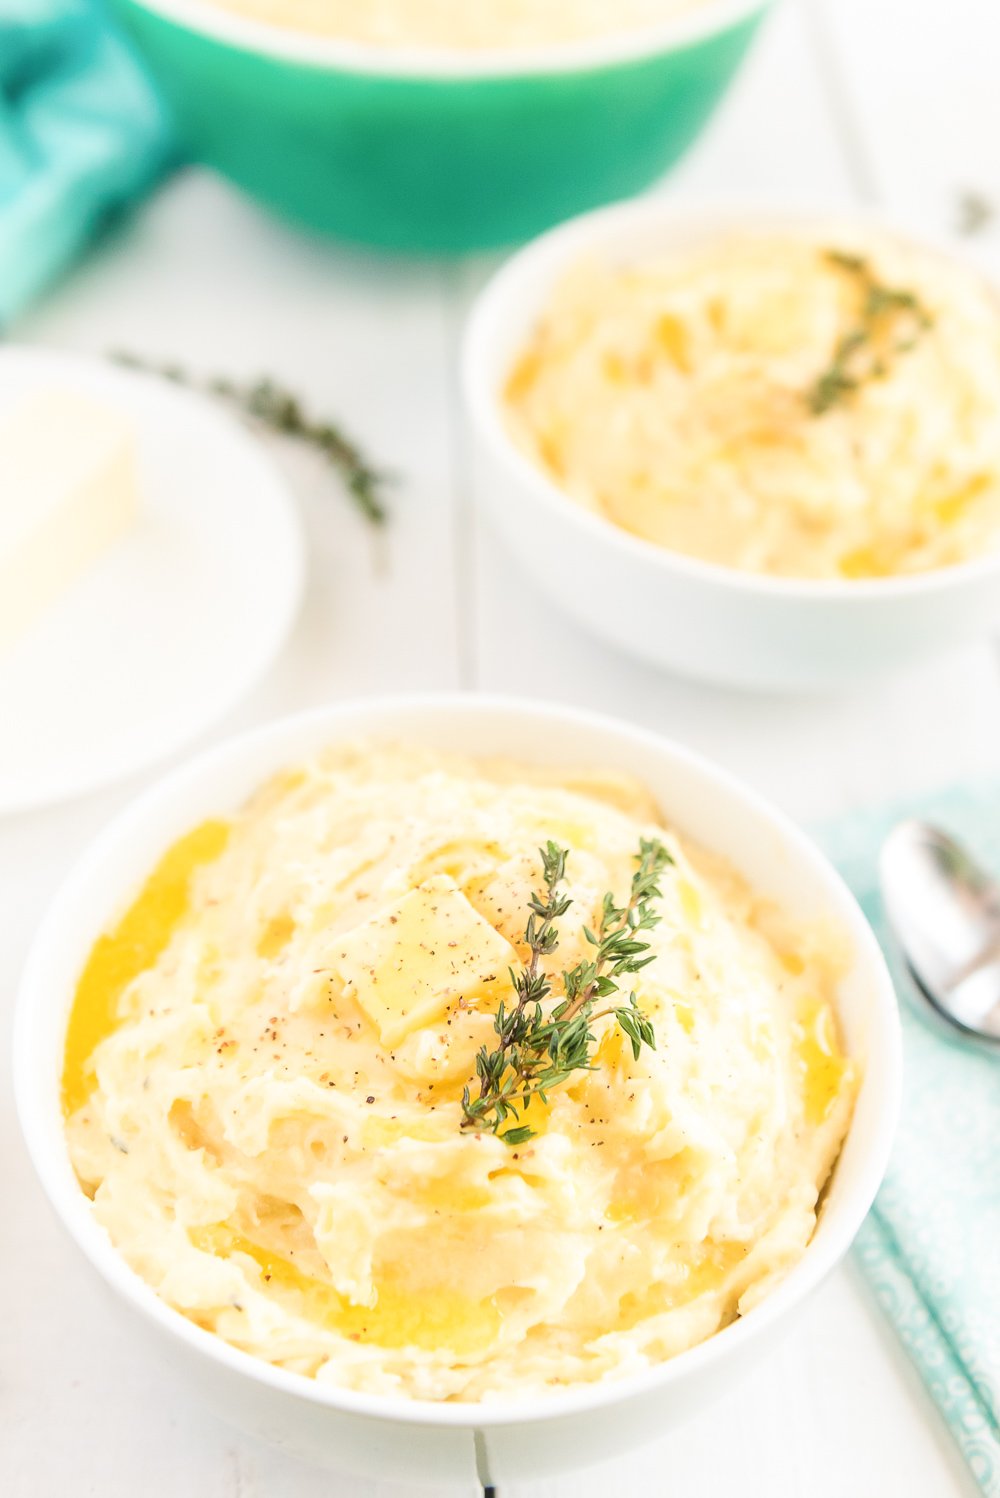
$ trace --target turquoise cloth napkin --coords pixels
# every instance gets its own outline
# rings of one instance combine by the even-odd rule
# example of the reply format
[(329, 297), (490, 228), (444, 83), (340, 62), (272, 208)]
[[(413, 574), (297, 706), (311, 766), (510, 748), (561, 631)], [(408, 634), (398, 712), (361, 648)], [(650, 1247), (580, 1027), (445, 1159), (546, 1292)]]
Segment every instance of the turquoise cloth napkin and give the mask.
[(892, 950), (877, 890), (877, 854), (885, 834), (902, 817), (918, 816), (937, 823), (966, 843), (989, 868), (1000, 869), (1000, 785), (954, 789), (920, 802), (852, 816), (820, 832), (820, 840), (856, 894), (889, 956), (904, 1015), (904, 1093), (901, 1123), (887, 1177), (856, 1246), (856, 1258), (944, 1418), (976, 1481), (987, 1498), (1000, 1498), (1000, 1055), (985, 1054), (945, 1035), (911, 1008), (909, 980)]
[(111, 214), (145, 192), (169, 162), (172, 147), (166, 114), (140, 66), (91, 0), (0, 0), (0, 329), (72, 261)]

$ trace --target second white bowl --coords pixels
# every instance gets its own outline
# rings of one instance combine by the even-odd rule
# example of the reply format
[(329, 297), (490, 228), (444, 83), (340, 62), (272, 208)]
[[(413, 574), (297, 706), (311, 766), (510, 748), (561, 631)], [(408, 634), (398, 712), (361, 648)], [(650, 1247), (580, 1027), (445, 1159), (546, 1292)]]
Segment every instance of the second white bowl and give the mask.
[[(551, 232), (511, 258), (478, 300), (467, 332), (463, 364), (464, 393), (481, 463), (480, 495), (493, 523), (534, 580), (584, 627), (625, 650), (681, 674), (750, 688), (790, 690), (838, 688), (989, 634), (1000, 622), (1000, 553), (915, 576), (838, 582), (759, 576), (681, 555), (632, 535), (573, 501), (513, 442), (503, 418), (501, 390), (558, 281), (572, 264), (588, 254), (626, 263), (701, 241), (737, 227), (835, 224), (834, 215), (752, 212), (742, 207), (706, 210), (677, 209), (653, 198), (589, 214)], [(878, 227), (914, 239), (883, 223)]]

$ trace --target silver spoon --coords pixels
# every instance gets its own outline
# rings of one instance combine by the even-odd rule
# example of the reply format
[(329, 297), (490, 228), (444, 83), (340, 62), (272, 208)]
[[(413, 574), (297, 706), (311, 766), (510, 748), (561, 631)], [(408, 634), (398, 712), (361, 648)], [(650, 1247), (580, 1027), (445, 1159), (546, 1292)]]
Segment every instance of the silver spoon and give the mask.
[(1000, 886), (948, 835), (923, 821), (911, 820), (897, 825), (885, 840), (880, 857), (880, 876), (883, 901), (888, 920), (915, 982), (916, 989), (936, 1015), (967, 1036), (994, 1045), (1000, 1044)]

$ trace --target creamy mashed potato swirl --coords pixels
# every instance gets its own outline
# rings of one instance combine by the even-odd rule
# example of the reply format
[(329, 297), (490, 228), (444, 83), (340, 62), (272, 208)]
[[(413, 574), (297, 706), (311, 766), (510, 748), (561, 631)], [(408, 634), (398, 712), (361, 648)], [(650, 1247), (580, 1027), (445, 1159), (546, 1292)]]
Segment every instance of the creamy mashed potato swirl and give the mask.
[[(802, 1255), (853, 1109), (855, 1070), (840, 1053), (831, 1003), (839, 961), (830, 933), (793, 931), (724, 864), (666, 831), (643, 788), (616, 775), (555, 773), (401, 747), (364, 745), (328, 753), (270, 782), (229, 824), (205, 823), (167, 853), (117, 927), (98, 940), (80, 980), (65, 1046), (64, 1099), (72, 1161), (98, 1220), (132, 1268), (172, 1307), (252, 1355), (343, 1387), (436, 1400), (507, 1397), (638, 1371), (697, 1343), (751, 1308)], [(519, 1146), (461, 1128), (460, 1098), (501, 997), (510, 998), (509, 965), (523, 961), (528, 899), (540, 880), (539, 845), (551, 838), (568, 848), (568, 909), (552, 972), (578, 961), (605, 892), (627, 893), (640, 835), (660, 836), (676, 861), (665, 874), (651, 962), (635, 979), (639, 1001), (655, 1023), (656, 1049), (633, 1050), (607, 1019), (595, 1023), (597, 1065), (529, 1107), (535, 1138)]]
[[(506, 387), (506, 414), (514, 440), (571, 498), (632, 534), (684, 554), (754, 573), (832, 580), (919, 573), (975, 557), (1000, 543), (1000, 303), (991, 288), (958, 263), (872, 231), (833, 226), (828, 231), (736, 232), (634, 264), (580, 263), (558, 284)], [(842, 344), (863, 326), (866, 286), (835, 256), (861, 257), (880, 286), (913, 295), (932, 320), (926, 328), (903, 311), (882, 315), (873, 342), (856, 350), (849, 368), (874, 364), (878, 372), (818, 413), (809, 398)]]
[(705, 5), (706, 0), (551, 0), (211, 0), (215, 4), (269, 24), (321, 36), (382, 47), (420, 47), (467, 50), (548, 45), (643, 29)]

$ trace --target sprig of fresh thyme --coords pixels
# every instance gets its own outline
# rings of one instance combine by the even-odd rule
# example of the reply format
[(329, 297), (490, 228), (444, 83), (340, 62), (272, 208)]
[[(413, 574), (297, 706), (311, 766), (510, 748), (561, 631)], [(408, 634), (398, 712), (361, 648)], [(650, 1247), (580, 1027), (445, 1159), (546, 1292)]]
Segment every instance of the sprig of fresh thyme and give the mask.
[(970, 237), (981, 233), (993, 223), (997, 215), (997, 203), (980, 190), (968, 189), (961, 193), (958, 199), (956, 217), (957, 232), (964, 237)]
[[(912, 290), (888, 287), (878, 281), (865, 257), (829, 249), (824, 256), (830, 264), (850, 274), (857, 280), (862, 297), (858, 324), (839, 339), (831, 362), (807, 392), (807, 403), (812, 414), (819, 416), (851, 397), (865, 382), (883, 378), (888, 374), (887, 356), (903, 354), (913, 348), (921, 334), (932, 326), (933, 318)], [(879, 351), (879, 342), (901, 317), (909, 326), (908, 335), (898, 340), (885, 352)]]
[[(532, 893), (525, 937), (530, 956), (522, 970), (510, 974), (517, 1001), (510, 1007), (500, 1003), (494, 1022), (496, 1047), (482, 1046), (475, 1060), (480, 1092), (473, 1098), (470, 1086), (462, 1092), (463, 1126), (498, 1133), (509, 1117), (523, 1114), (532, 1096), (547, 1102), (547, 1094), (577, 1071), (592, 1069), (593, 1023), (612, 1015), (631, 1042), (636, 1059), (643, 1044), (655, 1049), (654, 1027), (631, 992), (627, 1004), (613, 1004), (595, 1012), (595, 1003), (619, 993), (619, 978), (636, 973), (654, 959), (641, 935), (661, 920), (652, 903), (661, 896), (660, 875), (674, 860), (658, 839), (642, 839), (627, 904), (619, 908), (610, 893), (605, 895), (597, 933), (585, 928), (585, 938), (595, 950), (592, 956), (561, 975), (563, 998), (547, 1013), (545, 1005), (552, 992), (552, 983), (542, 967), (542, 960), (558, 947), (557, 921), (573, 902), (563, 891), (568, 852), (550, 840), (541, 852), (544, 888)], [(501, 1136), (510, 1146), (525, 1143), (535, 1132), (529, 1125), (507, 1128)]]
[(174, 363), (153, 363), (129, 352), (114, 352), (111, 359), (125, 367), (156, 375), (174, 384), (203, 391), (227, 401), (252, 420), (277, 433), (302, 442), (315, 450), (340, 473), (347, 489), (362, 513), (372, 525), (381, 526), (388, 519), (382, 498), (383, 489), (389, 481), (388, 475), (372, 467), (356, 444), (333, 422), (314, 419), (306, 414), (300, 399), (268, 376), (243, 384), (224, 376), (200, 379)]

